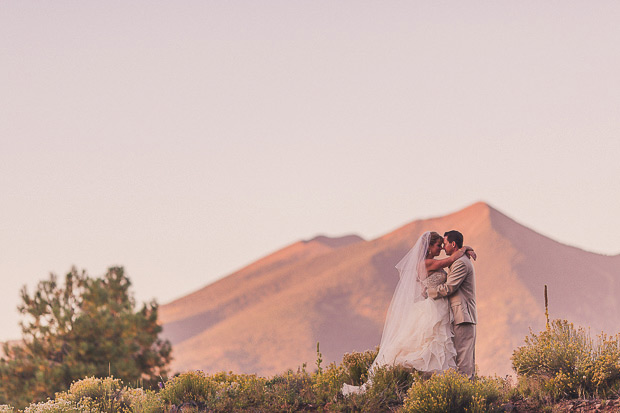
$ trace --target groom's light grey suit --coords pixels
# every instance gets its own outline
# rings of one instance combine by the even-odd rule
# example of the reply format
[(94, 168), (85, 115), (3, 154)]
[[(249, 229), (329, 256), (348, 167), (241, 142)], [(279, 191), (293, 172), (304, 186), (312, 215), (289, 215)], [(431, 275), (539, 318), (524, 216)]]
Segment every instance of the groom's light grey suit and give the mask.
[(449, 268), (446, 282), (434, 288), (430, 287), (428, 291), (428, 296), (434, 299), (442, 297), (448, 297), (453, 317), (454, 331), (454, 343), (457, 353), (457, 366), (460, 372), (468, 377), (473, 378), (475, 370), (475, 349), (476, 327), (477, 322), (475, 274), (473, 264), (465, 254), (453, 263)]

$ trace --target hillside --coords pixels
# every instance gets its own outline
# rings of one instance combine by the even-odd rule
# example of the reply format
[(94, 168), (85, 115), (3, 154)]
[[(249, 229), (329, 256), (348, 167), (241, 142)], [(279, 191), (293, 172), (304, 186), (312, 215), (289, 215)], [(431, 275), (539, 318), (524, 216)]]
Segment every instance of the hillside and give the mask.
[(160, 318), (164, 328), (163, 335), (172, 341), (174, 349), (173, 371), (200, 369), (211, 372), (220, 370), (271, 375), (299, 366), (303, 361), (312, 366), (316, 357), (316, 343), (320, 341), (324, 362), (340, 361), (344, 352), (361, 351), (376, 347), (380, 340), (385, 314), (398, 279), (394, 266), (424, 231), (458, 229), (465, 235), (465, 243), (474, 247), (480, 257), (476, 263), (478, 314), (477, 362), (481, 374), (511, 374), (510, 355), (532, 328), (539, 331), (544, 325), (543, 285), (549, 285), (550, 313), (551, 318), (565, 318), (598, 331), (617, 332), (616, 316), (620, 309), (620, 256), (602, 256), (558, 243), (523, 226), (485, 203), (477, 203), (458, 212), (441, 217), (414, 221), (377, 239), (366, 241), (356, 236), (337, 238), (318, 237), (312, 240), (297, 242), (191, 294), (160, 307)]

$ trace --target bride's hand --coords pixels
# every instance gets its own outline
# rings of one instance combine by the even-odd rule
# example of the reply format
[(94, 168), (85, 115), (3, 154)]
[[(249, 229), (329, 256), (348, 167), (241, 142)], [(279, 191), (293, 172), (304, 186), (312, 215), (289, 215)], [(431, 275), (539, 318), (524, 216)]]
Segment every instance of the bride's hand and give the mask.
[(475, 261), (477, 257), (477, 255), (473, 249), (474, 248), (472, 248), (468, 246), (464, 246), (462, 249), (464, 250), (464, 254)]

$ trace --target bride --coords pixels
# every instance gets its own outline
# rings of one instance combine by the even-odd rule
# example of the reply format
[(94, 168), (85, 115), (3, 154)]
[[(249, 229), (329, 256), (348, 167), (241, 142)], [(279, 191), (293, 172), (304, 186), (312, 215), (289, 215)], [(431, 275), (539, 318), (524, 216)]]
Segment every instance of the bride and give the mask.
[(369, 370), (369, 380), (361, 386), (343, 385), (342, 394), (364, 393), (372, 381), (373, 372), (378, 367), (388, 365), (400, 365), (422, 372), (441, 372), (451, 368), (456, 369), (456, 352), (452, 339), (450, 310), (447, 298), (433, 299), (427, 297), (426, 291), (428, 286), (436, 286), (445, 282), (447, 275), (444, 269), (465, 254), (475, 259), (475, 254), (471, 248), (465, 246), (447, 258), (439, 260), (435, 259), (442, 251), (443, 237), (435, 232), (425, 232), (418, 240), (414, 246), (396, 266), (401, 275), (388, 310), (378, 353)]

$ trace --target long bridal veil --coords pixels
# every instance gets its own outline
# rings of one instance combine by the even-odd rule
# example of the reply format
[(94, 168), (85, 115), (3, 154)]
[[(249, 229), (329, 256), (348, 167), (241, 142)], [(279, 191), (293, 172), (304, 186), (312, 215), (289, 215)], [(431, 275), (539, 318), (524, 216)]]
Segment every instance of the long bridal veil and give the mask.
[(402, 341), (403, 336), (411, 335), (409, 318), (412, 313), (415, 303), (425, 299), (424, 294), (425, 290), (421, 282), (426, 278), (427, 274), (424, 262), (429, 246), (430, 232), (425, 232), (411, 249), (396, 266), (400, 277), (387, 313), (378, 354), (370, 369), (375, 367), (394, 363), (393, 357), (389, 357), (394, 353), (394, 346)]
[[(426, 278), (427, 274), (424, 262), (429, 246), (431, 232), (425, 232), (411, 249), (396, 266), (399, 272), (400, 278), (388, 309), (378, 354), (369, 369), (369, 381), (372, 381), (373, 372), (376, 367), (394, 364), (400, 348), (400, 344), (411, 334), (411, 324), (410, 319), (415, 303), (425, 299), (424, 294), (425, 290), (421, 282)], [(360, 386), (343, 385), (342, 394), (359, 393), (365, 391), (367, 384)]]

